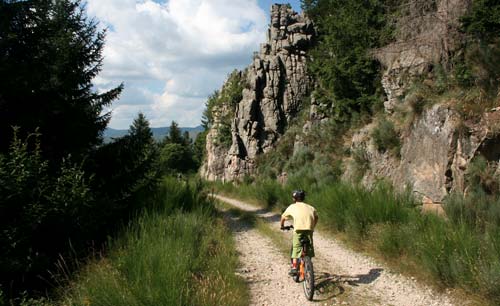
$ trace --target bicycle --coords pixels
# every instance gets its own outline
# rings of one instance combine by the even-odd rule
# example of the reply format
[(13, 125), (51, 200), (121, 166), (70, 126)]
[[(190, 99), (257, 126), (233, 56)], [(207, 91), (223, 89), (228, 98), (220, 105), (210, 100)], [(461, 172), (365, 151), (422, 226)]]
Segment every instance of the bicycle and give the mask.
[[(314, 272), (312, 260), (310, 256), (308, 256), (308, 248), (311, 244), (307, 237), (303, 237), (298, 241), (300, 241), (302, 249), (300, 258), (297, 259), (298, 274), (292, 276), (295, 282), (302, 282), (305, 295), (307, 299), (311, 301), (313, 298), (315, 285), (314, 276)], [(294, 228), (293, 225), (281, 227), (281, 230), (289, 230)], [(293, 258), (292, 261), (293, 264)]]

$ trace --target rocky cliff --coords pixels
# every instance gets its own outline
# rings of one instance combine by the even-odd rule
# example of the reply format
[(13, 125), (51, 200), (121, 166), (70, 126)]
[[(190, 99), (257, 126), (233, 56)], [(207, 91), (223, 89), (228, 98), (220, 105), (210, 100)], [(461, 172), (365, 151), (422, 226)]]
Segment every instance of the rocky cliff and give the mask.
[(311, 88), (312, 80), (307, 74), (306, 67), (306, 52), (315, 34), (313, 25), (308, 18), (295, 12), (287, 5), (274, 4), (271, 9), (271, 23), (268, 31), (267, 42), (261, 45), (259, 52), (255, 53), (252, 64), (242, 72), (242, 81), (245, 85), (242, 94), (243, 98), (235, 107), (231, 127), (232, 142), (229, 148), (220, 145), (216, 140), (220, 131), (221, 118), (231, 111), (226, 106), (216, 110), (214, 114), (214, 124), (207, 136), (207, 158), (201, 169), (202, 176), (210, 180), (229, 180), (242, 179), (245, 175), (252, 174), (255, 168), (255, 159), (259, 154), (268, 152), (283, 134), (291, 118), (295, 116), (301, 108), (303, 99), (307, 96)]
[[(260, 154), (270, 151), (285, 132), (288, 124), (301, 108), (301, 103), (309, 94), (312, 89), (313, 80), (306, 74), (306, 52), (315, 34), (313, 26), (307, 18), (292, 12), (287, 6), (273, 5), (272, 10), (272, 20), (267, 41), (244, 73), (248, 85), (243, 91), (243, 98), (237, 105), (231, 127), (232, 141), (230, 148), (224, 149), (214, 143), (218, 128), (212, 128), (207, 139), (208, 158), (203, 167), (202, 174), (209, 179), (234, 180), (255, 172), (255, 158)], [(410, 189), (426, 203), (433, 204), (442, 202), (443, 198), (453, 190), (465, 191), (465, 173), (472, 159), (478, 155), (484, 155), (487, 160), (498, 161), (500, 157), (498, 130), (500, 123), (500, 113), (495, 109), (482, 115), (480, 119), (468, 121), (457, 110), (457, 101), (443, 99), (429, 103), (404, 127), (399, 128), (400, 151), (396, 156), (390, 152), (379, 150), (374, 142), (373, 131), (377, 123), (376, 118), (369, 124), (348, 133), (349, 137), (345, 142), (345, 151), (363, 150), (367, 162), (361, 180), (366, 187), (381, 179), (390, 180), (396, 187)], [(372, 50), (372, 54), (383, 65), (382, 82), (387, 98), (384, 104), (386, 118), (397, 123), (399, 109), (411, 107), (415, 99), (409, 91), (416, 79), (435, 82), (437, 66), (447, 67), (452, 56), (460, 53), (462, 35), (459, 30), (459, 18), (470, 8), (471, 0), (419, 0), (405, 2), (397, 22), (398, 31), (394, 42), (377, 50)], [(312, 100), (308, 108), (309, 117), (302, 129), (302, 135), (297, 135), (294, 147), (303, 147), (302, 140), (317, 127), (328, 121), (327, 115), (318, 111), (318, 107)], [(352, 156), (343, 156), (343, 178), (348, 180), (353, 178)]]
[[(372, 134), (376, 121), (358, 130), (351, 139), (350, 149), (362, 148), (370, 162), (361, 182), (368, 186), (382, 178), (390, 181), (399, 188), (408, 188), (423, 200), (424, 205), (439, 205), (451, 191), (466, 192), (465, 174), (473, 158), (481, 154), (487, 161), (498, 162), (500, 158), (498, 133), (496, 129), (500, 123), (500, 113), (497, 108), (489, 109), (473, 120), (468, 120), (456, 105), (461, 103), (454, 98), (439, 97), (437, 102), (421, 101), (432, 106), (423, 109), (408, 127), (402, 128), (400, 136), (401, 146), (400, 156), (396, 157), (388, 152), (379, 152), (374, 143)], [(467, 12), (471, 4), (470, 0), (442, 0), (433, 2), (421, 0), (412, 2), (402, 15), (407, 16), (399, 20), (397, 41), (379, 50), (374, 50), (374, 55), (384, 66), (382, 84), (388, 98), (384, 104), (387, 117), (397, 122), (398, 109), (408, 108), (417, 99), (409, 90), (418, 78), (431, 84), (436, 82), (437, 68), (450, 65), (450, 59), (463, 51), (463, 35), (459, 30), (459, 18)], [(344, 174), (345, 179), (354, 172), (348, 166)], [(470, 101), (466, 103), (479, 103), (476, 101)]]

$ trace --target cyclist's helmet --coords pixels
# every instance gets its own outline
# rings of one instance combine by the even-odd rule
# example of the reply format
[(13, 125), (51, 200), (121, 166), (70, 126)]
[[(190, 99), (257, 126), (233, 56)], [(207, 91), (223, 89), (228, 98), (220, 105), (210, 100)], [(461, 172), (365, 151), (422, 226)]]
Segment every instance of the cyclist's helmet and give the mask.
[(305, 199), (305, 192), (303, 190), (299, 189), (300, 190), (295, 190), (292, 192), (292, 196), (295, 200), (300, 201), (304, 201)]

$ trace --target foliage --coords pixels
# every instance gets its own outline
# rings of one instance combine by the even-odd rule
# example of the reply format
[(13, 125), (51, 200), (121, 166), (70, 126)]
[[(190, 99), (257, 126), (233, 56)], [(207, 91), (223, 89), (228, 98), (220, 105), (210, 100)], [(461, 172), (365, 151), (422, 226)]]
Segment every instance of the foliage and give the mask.
[(287, 174), (288, 180), (303, 176), (308, 178), (312, 182), (318, 184), (327, 183), (337, 180), (341, 175), (341, 158), (344, 153), (343, 147), (344, 147), (343, 139), (346, 132), (347, 123), (343, 123), (333, 119), (314, 124), (311, 126), (306, 135), (302, 130), (308, 115), (308, 110), (304, 109), (298, 118), (291, 122), (285, 133), (279, 140), (275, 148), (269, 152), (258, 156), (257, 161), (258, 176), (262, 178), (271, 178), (275, 179), (280, 175)]
[(153, 134), (149, 126), (149, 123), (145, 116), (142, 112), (140, 112), (137, 117), (138, 118), (135, 118), (131, 126), (130, 125), (129, 133), (132, 137), (136, 137), (140, 142), (147, 143), (151, 143), (152, 145), (153, 138)]
[(390, 26), (387, 21), (391, 1), (375, 0), (366, 1), (358, 0), (343, 1), (339, 0), (303, 0), (302, 5), (304, 10), (312, 19), (318, 29), (319, 35), (318, 42), (311, 52), (311, 60), (308, 67), (321, 86), (316, 97), (322, 102), (333, 106), (333, 115), (340, 120), (347, 120), (352, 113), (370, 112), (372, 108), (381, 103), (383, 93), (380, 81), (379, 65), (369, 53), (369, 50), (380, 46), (390, 39)]
[(170, 126), (169, 129), (169, 134), (165, 136), (165, 139), (163, 140), (163, 144), (171, 143), (180, 144), (185, 144), (190, 140), (184, 138), (179, 127), (178, 128), (178, 123), (174, 121), (172, 121)]
[(94, 202), (88, 181), (83, 170), (77, 165), (73, 164), (69, 158), (65, 160), (57, 171), (50, 171), (48, 161), (42, 157), (40, 146), (40, 135), (36, 134), (31, 135), (25, 140), (20, 140), (15, 132), (9, 152), (0, 155), (0, 247), (2, 254), (0, 261), (0, 283), (4, 285), (8, 284), (16, 289), (35, 284), (29, 282), (37, 282), (34, 276), (45, 274), (50, 262), (57, 260), (59, 254), (67, 251), (70, 237), (79, 232), (87, 231), (90, 216), (88, 210)]
[(214, 114), (217, 110), (219, 113), (224, 106), (229, 110), (228, 118), (230, 119), (234, 112), (236, 105), (240, 102), (243, 97), (242, 95), (243, 89), (243, 77), (241, 71), (235, 70), (230, 73), (223, 87), (220, 91), (216, 91), (208, 97), (202, 119), (202, 125), (207, 129), (211, 127), (214, 123)]
[(472, 8), (469, 13), (461, 18), (462, 25), (465, 32), (473, 35), (482, 40), (488, 42), (496, 40), (500, 35), (500, 2), (493, 0), (478, 0), (472, 2)]
[(373, 130), (371, 135), (376, 146), (379, 151), (383, 152), (390, 151), (396, 156), (400, 156), (400, 145), (401, 147), (399, 136), (395, 129), (394, 124), (390, 121), (383, 117), (378, 122), (377, 126)]
[[(231, 122), (235, 115), (236, 106), (243, 99), (243, 88), (244, 78), (241, 71), (234, 70), (228, 77), (224, 85), (220, 91), (216, 91), (208, 97), (202, 120), (202, 124), (206, 130), (213, 127), (217, 128), (217, 137), (215, 140), (216, 143), (226, 148), (230, 147), (232, 143)], [(215, 122), (215, 117), (219, 118), (217, 122)]]
[(89, 264), (82, 272), (75, 283), (68, 289), (61, 302), (66, 305), (81, 305), (87, 303), (96, 305), (247, 305), (249, 296), (243, 281), (234, 274), (238, 264), (238, 260), (231, 234), (221, 220), (214, 217), (211, 203), (207, 202), (199, 185), (186, 184), (171, 178), (166, 178), (155, 196), (157, 205), (154, 210), (145, 210), (137, 220), (129, 226), (121, 237), (111, 241), (109, 257)]
[(194, 142), (193, 147), (194, 158), (197, 164), (201, 165), (205, 157), (206, 153), (206, 138), (208, 133), (208, 129), (198, 134)]
[(174, 172), (181, 172), (183, 173), (196, 170), (199, 166), (201, 161), (198, 156), (195, 156), (194, 147), (189, 137), (189, 133), (182, 134), (176, 122), (172, 121), (170, 128), (169, 135), (166, 136), (164, 141), (160, 145), (159, 165), (158, 166), (163, 174), (171, 174)]
[(59, 1), (43, 0), (39, 1), (0, 1), (0, 134), (4, 136), (0, 140), (0, 151), (6, 152), (11, 141), (11, 126), (21, 126), (19, 136), (24, 137), (38, 127), (41, 134), (42, 153), (54, 160), (59, 160), (68, 154), (72, 154), (73, 158), (79, 159), (101, 141), (101, 134), (109, 121), (110, 113), (102, 111), (122, 92), (122, 85), (103, 93), (98, 93), (93, 90), (92, 80), (100, 71), (103, 58), (102, 53), (105, 35), (104, 31), (99, 31), (95, 20), (87, 18), (80, 1), (63, 0)]
[(469, 165), (466, 172), (466, 180), (468, 185), (470, 189), (483, 191), (489, 194), (500, 194), (500, 178), (497, 172), (498, 166), (498, 162), (489, 162), (482, 156), (476, 156)]
[(215, 144), (223, 146), (224, 148), (228, 148), (232, 145), (232, 140), (231, 125), (227, 124), (226, 122), (222, 122), (218, 127), (217, 132), (217, 136), (215, 140)]
[(354, 174), (353, 180), (356, 182), (360, 181), (364, 176), (367, 171), (369, 170), (370, 166), (370, 161), (368, 153), (365, 146), (357, 146), (351, 150), (351, 153), (353, 165), (353, 170)]
[(192, 168), (193, 161), (192, 159), (193, 157), (188, 147), (175, 143), (169, 143), (161, 148), (159, 161), (161, 165), (163, 173), (170, 173), (173, 171), (186, 172)]
[(466, 120), (480, 118), (486, 109), (496, 106), (500, 83), (500, 71), (498, 63), (500, 59), (500, 40), (498, 39), (500, 31), (500, 6), (496, 1), (484, 0), (472, 1), (471, 8), (466, 15), (461, 18), (461, 28), (465, 35), (462, 40), (462, 49), (451, 57), (451, 67), (441, 74), (445, 77), (440, 80), (435, 80), (438, 86), (433, 86), (439, 89), (438, 93), (447, 95), (458, 100), (457, 109)]
[(219, 91), (215, 90), (211, 95), (209, 95), (205, 104), (205, 110), (203, 111), (202, 120), (202, 126), (206, 129), (208, 129), (213, 125), (214, 121), (214, 113), (215, 109), (219, 102)]
[[(57, 261), (64, 262), (70, 274), (75, 262), (100, 246), (103, 241), (142, 207), (148, 205), (151, 192), (157, 184), (158, 172), (156, 168), (157, 150), (146, 118), (141, 113), (131, 127), (128, 135), (100, 147), (100, 135), (109, 120), (110, 113), (103, 112), (122, 90), (121, 86), (102, 93), (96, 93), (91, 82), (101, 69), (104, 32), (98, 30), (98, 22), (85, 16), (85, 8), (80, 1), (61, 0), (57, 1), (43, 0), (39, 1), (0, 1), (0, 132), (3, 137), (0, 142), (0, 248), (2, 255), (0, 262), (0, 287), (5, 288), (6, 300), (12, 303), (30, 303), (34, 292), (45, 292), (54, 279)], [(20, 125), (18, 131), (11, 135), (11, 125)], [(36, 135), (28, 134), (36, 130)]]
[(134, 210), (140, 208), (132, 206), (139, 204), (135, 197), (146, 193), (154, 187), (160, 173), (156, 166), (158, 155), (152, 136), (143, 139), (141, 134), (129, 134), (99, 148), (91, 157), (93, 166), (92, 171), (95, 175), (94, 188), (98, 195), (97, 199), (104, 204), (96, 212), (96, 221), (103, 217), (102, 223), (108, 218), (127, 218)]

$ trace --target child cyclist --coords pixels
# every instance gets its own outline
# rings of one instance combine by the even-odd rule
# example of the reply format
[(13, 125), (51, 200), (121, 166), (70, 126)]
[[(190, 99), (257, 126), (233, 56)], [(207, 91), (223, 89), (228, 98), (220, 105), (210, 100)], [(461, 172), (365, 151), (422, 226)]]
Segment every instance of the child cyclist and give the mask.
[(293, 219), (294, 227), (292, 242), (292, 251), (291, 255), (292, 261), (292, 268), (289, 273), (291, 275), (295, 275), (297, 272), (297, 260), (301, 254), (301, 250), (300, 237), (306, 236), (311, 243), (310, 247), (308, 249), (308, 254), (310, 257), (314, 257), (313, 234), (314, 229), (318, 221), (318, 217), (316, 209), (314, 207), (303, 202), (305, 199), (305, 192), (302, 190), (295, 190), (292, 194), (294, 202), (284, 212), (281, 217), (281, 228), (283, 228), (286, 220)]

